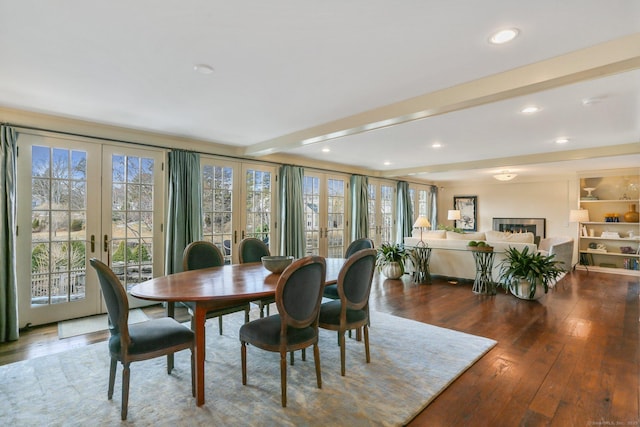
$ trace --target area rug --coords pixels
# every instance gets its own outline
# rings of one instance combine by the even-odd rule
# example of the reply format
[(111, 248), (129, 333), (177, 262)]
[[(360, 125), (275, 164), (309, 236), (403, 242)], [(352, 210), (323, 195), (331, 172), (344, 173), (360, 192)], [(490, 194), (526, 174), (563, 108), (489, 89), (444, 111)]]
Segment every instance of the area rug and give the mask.
[[(454, 380), (495, 345), (496, 341), (372, 311), (370, 332), (371, 364), (365, 363), (364, 344), (348, 338), (346, 345), (346, 376), (340, 376), (340, 356), (335, 332), (321, 330), (320, 345), (322, 388), (317, 389), (312, 351), (307, 351), (307, 360), (302, 362), (300, 352), (296, 353), (295, 366), (287, 366), (288, 406), (281, 408), (279, 355), (249, 346), (247, 355), (248, 381), (246, 387), (241, 384), (240, 344), (237, 333), (244, 314), (238, 313), (224, 317), (224, 335), (220, 336), (215, 323), (207, 323), (206, 398), (205, 406), (197, 407), (191, 394), (189, 350), (176, 354), (175, 368), (170, 376), (166, 372), (166, 357), (132, 363), (128, 418), (124, 425), (184, 426), (201, 425), (234, 426), (340, 426), (403, 425), (411, 420)], [(119, 365), (113, 401), (106, 400), (109, 360), (106, 341), (57, 354), (0, 366), (0, 417), (5, 425), (22, 426), (41, 425), (56, 426), (114, 425), (120, 423), (121, 370)], [(252, 319), (258, 316), (252, 311)]]
[[(107, 314), (101, 314), (82, 318), (69, 320), (58, 322), (58, 331), (59, 339), (62, 339), (94, 332), (103, 331), (108, 329), (108, 319)], [(131, 324), (140, 323), (149, 319), (141, 309), (133, 309), (129, 311), (128, 323)]]

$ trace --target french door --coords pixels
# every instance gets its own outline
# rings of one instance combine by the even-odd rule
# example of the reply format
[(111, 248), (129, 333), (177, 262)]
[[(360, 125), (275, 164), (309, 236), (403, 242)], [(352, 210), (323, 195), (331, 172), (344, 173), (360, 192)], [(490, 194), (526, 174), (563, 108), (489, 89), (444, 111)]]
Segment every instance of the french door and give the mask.
[(201, 161), (203, 225), (203, 238), (215, 244), (223, 251), (226, 263), (238, 263), (237, 249), (240, 240), (246, 237), (258, 238), (266, 243), (272, 253), (277, 253), (276, 222), (274, 214), (276, 206), (276, 167), (236, 162), (214, 158), (203, 157)]
[(375, 247), (379, 247), (383, 243), (393, 243), (395, 235), (395, 214), (396, 188), (394, 183), (378, 180), (374, 180), (370, 179), (368, 184), (369, 198), (368, 214), (369, 224), (369, 236), (374, 242)]
[[(164, 188), (160, 171), (163, 153), (157, 152), (114, 148), (99, 143), (44, 134), (32, 134), (20, 133), (18, 140), (18, 229), (17, 242), (19, 319), (20, 325), (48, 323), (105, 312), (96, 276), (89, 264), (89, 259), (95, 257), (109, 263), (126, 287), (162, 272), (162, 239), (159, 235), (162, 215)], [(154, 175), (153, 183), (143, 176), (150, 173)]]
[(347, 178), (343, 176), (309, 172), (305, 172), (303, 188), (306, 242), (306, 255), (318, 255), (328, 257), (343, 257), (345, 248), (348, 243), (345, 238), (348, 234), (346, 217), (348, 185)]

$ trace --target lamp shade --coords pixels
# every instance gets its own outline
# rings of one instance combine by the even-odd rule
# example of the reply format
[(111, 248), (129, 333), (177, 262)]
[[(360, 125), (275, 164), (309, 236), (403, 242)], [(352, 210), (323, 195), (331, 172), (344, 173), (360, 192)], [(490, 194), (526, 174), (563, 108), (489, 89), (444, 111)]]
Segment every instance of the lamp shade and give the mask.
[(450, 220), (460, 220), (461, 218), (461, 211), (459, 210), (448, 210), (448, 215), (447, 219)]
[(574, 210), (570, 210), (569, 218), (569, 222), (588, 222), (589, 220), (589, 211), (585, 209), (578, 209)]
[(426, 217), (422, 216), (419, 216), (413, 225), (414, 228), (427, 228), (431, 227), (431, 225), (429, 221)]

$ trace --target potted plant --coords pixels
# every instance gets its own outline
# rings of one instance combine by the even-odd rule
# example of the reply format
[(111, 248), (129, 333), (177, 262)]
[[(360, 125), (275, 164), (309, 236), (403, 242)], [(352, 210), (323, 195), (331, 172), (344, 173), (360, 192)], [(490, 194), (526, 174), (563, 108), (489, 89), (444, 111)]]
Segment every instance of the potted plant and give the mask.
[(400, 278), (404, 273), (404, 261), (408, 258), (408, 254), (405, 250), (403, 246), (399, 244), (383, 243), (377, 250), (376, 266), (378, 267), (387, 278), (394, 279)]
[(529, 252), (529, 247), (525, 247), (521, 250), (511, 247), (505, 251), (505, 258), (499, 265), (498, 284), (506, 290), (509, 289), (514, 296), (524, 299), (536, 299), (541, 296), (542, 290), (547, 294), (550, 284), (556, 280), (565, 270), (561, 267), (562, 262), (554, 260), (556, 254), (544, 255), (533, 251)]

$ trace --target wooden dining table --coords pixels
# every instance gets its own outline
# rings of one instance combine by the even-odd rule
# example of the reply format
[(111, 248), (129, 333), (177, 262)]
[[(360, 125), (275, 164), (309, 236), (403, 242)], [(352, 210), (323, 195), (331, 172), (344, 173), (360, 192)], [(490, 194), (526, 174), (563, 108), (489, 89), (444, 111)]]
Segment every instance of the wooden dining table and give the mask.
[[(271, 273), (260, 263), (248, 263), (244, 264), (233, 264), (210, 268), (182, 272), (154, 278), (136, 285), (130, 291), (131, 295), (141, 299), (166, 302), (172, 306), (176, 302), (195, 302), (194, 318), (195, 352), (196, 403), (199, 407), (205, 403), (204, 371), (205, 359), (205, 324), (207, 312), (261, 299), (275, 295), (275, 288), (280, 275)], [(342, 258), (326, 258), (326, 274), (325, 285), (336, 283), (341, 268), (346, 260)]]

